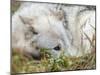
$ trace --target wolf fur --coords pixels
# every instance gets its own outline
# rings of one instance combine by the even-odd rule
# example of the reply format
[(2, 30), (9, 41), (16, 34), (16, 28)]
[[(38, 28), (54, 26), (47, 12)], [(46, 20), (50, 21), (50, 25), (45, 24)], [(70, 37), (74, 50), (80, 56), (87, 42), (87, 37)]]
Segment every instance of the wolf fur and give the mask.
[[(83, 35), (83, 31), (85, 33), (92, 39), (92, 36), (96, 33), (90, 25), (92, 25), (95, 29), (95, 11), (94, 9), (90, 9), (86, 6), (70, 5), (53, 4), (39, 3), (23, 2), (20, 7), (14, 14), (12, 17), (12, 48), (19, 48), (24, 52), (31, 54), (36, 57), (39, 57), (40, 55), (40, 48), (45, 48), (49, 49), (53, 57), (59, 57), (61, 54), (62, 53), (67, 56), (82, 56), (85, 51), (85, 53), (92, 52), (88, 49), (90, 49), (90, 42), (87, 40), (85, 35)], [(61, 48), (57, 50), (54, 49), (59, 46)], [(82, 48), (84, 46), (85, 46), (84, 52), (83, 49)]]

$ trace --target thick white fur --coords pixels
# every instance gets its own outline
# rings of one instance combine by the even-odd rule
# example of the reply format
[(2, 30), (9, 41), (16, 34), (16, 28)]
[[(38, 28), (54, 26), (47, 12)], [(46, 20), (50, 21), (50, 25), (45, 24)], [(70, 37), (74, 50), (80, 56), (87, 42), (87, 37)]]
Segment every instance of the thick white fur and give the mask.
[[(54, 4), (38, 3), (33, 3), (27, 2), (29, 3), (23, 3), (20, 7), (14, 14), (12, 17), (12, 47), (15, 48), (21, 48), (23, 51), (34, 54), (34, 55), (38, 55), (39, 53), (39, 51), (35, 49), (35, 46), (37, 46), (40, 48), (46, 48), (50, 49), (50, 51), (54, 57), (59, 57), (62, 52), (67, 56), (80, 56), (82, 55), (81, 46), (81, 37), (82, 31), (86, 32), (89, 37), (93, 37), (91, 36), (96, 32), (88, 25), (90, 24), (95, 26), (95, 12), (90, 10), (87, 10), (83, 12), (79, 12), (85, 9), (87, 8), (84, 6), (67, 6), (61, 5), (60, 8), (58, 4)], [(30, 32), (28, 31), (28, 27), (32, 26), (39, 34), (38, 35), (34, 35)], [(53, 48), (57, 46), (58, 44), (61, 46), (61, 50), (59, 51), (55, 51)], [(88, 40), (85, 40), (84, 45), (85, 45), (89, 46), (90, 44)], [(28, 32), (28, 35), (27, 35), (29, 39), (27, 41), (25, 38), (25, 33)], [(81, 26), (86, 22), (87, 20), (87, 22), (84, 28), (81, 29)], [(21, 20), (23, 20), (27, 23), (22, 23), (24, 22)], [(64, 24), (65, 21), (67, 21), (68, 22)], [(64, 28), (67, 26), (69, 28)], [(88, 53), (86, 50), (85, 53)], [(30, 45), (34, 44), (33, 45), (33, 46)], [(61, 11), (60, 9), (61, 7)], [(33, 42), (35, 43), (32, 43)], [(86, 48), (87, 50), (87, 47)]]

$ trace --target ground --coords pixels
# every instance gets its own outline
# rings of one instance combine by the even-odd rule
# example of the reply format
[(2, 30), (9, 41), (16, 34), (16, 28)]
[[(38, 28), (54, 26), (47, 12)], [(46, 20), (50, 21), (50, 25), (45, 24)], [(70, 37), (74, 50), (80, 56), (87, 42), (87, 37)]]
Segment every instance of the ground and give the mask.
[(25, 73), (40, 72), (50, 72), (61, 71), (76, 70), (80, 70), (95, 69), (96, 67), (96, 61), (95, 52), (90, 54), (85, 55), (80, 57), (68, 57), (61, 55), (62, 56), (58, 59), (55, 59), (51, 57), (50, 56), (50, 55), (45, 52), (46, 51), (42, 52), (42, 56), (44, 56), (40, 59), (42, 60), (36, 60), (32, 58), (29, 59), (29, 58), (20, 53), (16, 50), (13, 50), (12, 53), (12, 73)]

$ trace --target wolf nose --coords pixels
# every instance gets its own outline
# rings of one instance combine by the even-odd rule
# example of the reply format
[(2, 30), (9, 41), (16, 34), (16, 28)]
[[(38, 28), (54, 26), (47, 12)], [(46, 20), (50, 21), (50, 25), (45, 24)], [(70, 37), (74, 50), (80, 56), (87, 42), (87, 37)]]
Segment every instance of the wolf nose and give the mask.
[(33, 59), (38, 60), (42, 59), (41, 58), (41, 54), (39, 55), (32, 55)]
[(54, 50), (58, 51), (62, 48), (58, 45), (52, 49), (54, 49)]

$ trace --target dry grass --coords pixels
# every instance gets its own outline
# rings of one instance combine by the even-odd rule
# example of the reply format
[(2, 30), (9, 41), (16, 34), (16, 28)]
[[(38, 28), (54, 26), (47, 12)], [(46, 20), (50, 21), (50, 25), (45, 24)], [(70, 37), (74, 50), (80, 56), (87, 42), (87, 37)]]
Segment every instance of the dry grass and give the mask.
[(12, 15), (20, 6), (20, 2), (16, 2), (18, 1), (14, 2), (16, 1), (12, 1), (11, 5), (12, 3), (11, 8)]
[(12, 59), (12, 73), (25, 73), (40, 72), (53, 72), (58, 71), (77, 70), (93, 69), (97, 68), (96, 67), (96, 60), (95, 53), (88, 54), (84, 56), (80, 57), (67, 57), (62, 55), (59, 59), (55, 59), (50, 57), (48, 53), (48, 56), (45, 52), (41, 55), (43, 55), (42, 59), (39, 61), (35, 60), (32, 58), (30, 58), (30, 59), (26, 57), (22, 54), (18, 52), (15, 50), (13, 50)]

